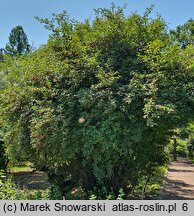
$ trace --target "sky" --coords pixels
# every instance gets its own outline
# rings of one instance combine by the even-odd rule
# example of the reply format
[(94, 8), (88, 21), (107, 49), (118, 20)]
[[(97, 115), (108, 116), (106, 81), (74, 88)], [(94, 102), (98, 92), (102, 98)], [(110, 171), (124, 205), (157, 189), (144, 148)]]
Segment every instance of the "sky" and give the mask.
[(0, 48), (5, 46), (8, 41), (9, 34), (14, 27), (21, 24), (24, 30), (27, 35), (29, 41), (34, 47), (38, 48), (41, 44), (45, 44), (48, 38), (49, 32), (44, 29), (43, 25), (38, 22), (34, 17), (35, 16), (42, 18), (47, 18), (51, 17), (52, 13), (60, 13), (64, 10), (68, 12), (71, 18), (73, 18), (79, 21), (83, 21), (86, 19), (90, 18), (90, 19), (94, 18), (94, 8), (110, 7), (111, 3), (114, 2), (118, 6), (123, 6), (126, 2), (127, 6), (125, 11), (126, 15), (130, 15), (130, 13), (135, 12), (142, 14), (146, 8), (154, 4), (155, 6), (152, 16), (154, 17), (157, 13), (161, 14), (168, 24), (169, 28), (175, 28), (178, 24), (183, 24), (190, 18), (194, 18), (194, 0), (0, 0)]

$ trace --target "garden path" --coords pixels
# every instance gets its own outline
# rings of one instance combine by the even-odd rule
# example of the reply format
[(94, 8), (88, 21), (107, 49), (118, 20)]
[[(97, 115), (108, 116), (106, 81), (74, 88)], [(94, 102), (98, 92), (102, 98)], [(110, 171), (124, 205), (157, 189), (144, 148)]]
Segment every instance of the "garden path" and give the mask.
[(188, 159), (180, 157), (179, 158), (178, 156), (177, 161), (172, 161), (169, 166), (169, 167), (165, 180), (164, 185), (161, 196), (161, 199), (165, 200), (180, 200), (184, 199), (193, 200), (194, 198), (194, 164), (191, 163)]

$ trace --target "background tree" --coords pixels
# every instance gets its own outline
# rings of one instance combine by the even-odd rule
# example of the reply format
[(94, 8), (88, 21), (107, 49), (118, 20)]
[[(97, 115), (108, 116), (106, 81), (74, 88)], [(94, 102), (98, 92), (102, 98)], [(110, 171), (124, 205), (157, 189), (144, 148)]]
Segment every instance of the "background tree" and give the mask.
[(182, 48), (184, 48), (188, 45), (190, 44), (194, 44), (194, 21), (193, 19), (189, 19), (186, 23), (182, 25), (178, 25), (175, 30), (171, 30), (170, 33), (172, 37), (175, 42), (179, 42)]
[(4, 58), (3, 57), (4, 49), (2, 48), (0, 48), (0, 61), (3, 61)]
[(29, 53), (30, 49), (30, 45), (29, 45), (27, 36), (24, 31), (22, 26), (16, 26), (16, 27), (12, 29), (9, 37), (9, 41), (6, 45), (5, 48), (5, 52), (10, 55), (12, 56), (17, 55), (21, 56), (20, 55)]

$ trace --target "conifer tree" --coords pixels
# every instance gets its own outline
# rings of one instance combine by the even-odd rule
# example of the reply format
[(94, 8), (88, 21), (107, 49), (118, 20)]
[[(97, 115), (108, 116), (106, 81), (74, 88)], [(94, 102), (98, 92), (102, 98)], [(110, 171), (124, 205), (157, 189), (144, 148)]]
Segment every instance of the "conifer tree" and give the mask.
[(30, 49), (30, 45), (29, 45), (27, 36), (24, 31), (22, 26), (16, 26), (16, 27), (12, 29), (9, 37), (9, 41), (6, 45), (5, 48), (5, 52), (10, 55), (12, 56), (17, 55), (21, 56), (20, 55), (29, 53)]

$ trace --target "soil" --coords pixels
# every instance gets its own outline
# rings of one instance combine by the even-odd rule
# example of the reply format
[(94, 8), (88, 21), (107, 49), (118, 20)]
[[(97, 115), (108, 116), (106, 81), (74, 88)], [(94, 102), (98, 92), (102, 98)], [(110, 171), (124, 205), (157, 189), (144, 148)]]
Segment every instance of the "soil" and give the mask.
[(177, 161), (173, 161), (170, 163), (168, 171), (165, 180), (163, 190), (161, 195), (161, 199), (166, 200), (184, 200), (182, 199), (189, 200), (193, 200), (194, 198), (194, 164), (191, 163), (188, 159), (180, 157), (179, 158), (178, 156)]

